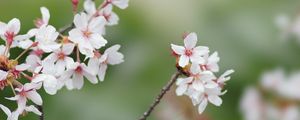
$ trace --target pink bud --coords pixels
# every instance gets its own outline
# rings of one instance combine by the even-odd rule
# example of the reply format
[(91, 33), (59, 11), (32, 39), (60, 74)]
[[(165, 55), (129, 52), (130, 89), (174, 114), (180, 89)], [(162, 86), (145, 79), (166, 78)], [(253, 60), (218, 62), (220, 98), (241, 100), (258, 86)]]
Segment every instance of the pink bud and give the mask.
[(72, 0), (73, 10), (74, 13), (75, 11), (76, 13), (77, 9), (79, 3), (79, 0)]
[(78, 5), (79, 1), (80, 0), (72, 0), (72, 4), (76, 6)]

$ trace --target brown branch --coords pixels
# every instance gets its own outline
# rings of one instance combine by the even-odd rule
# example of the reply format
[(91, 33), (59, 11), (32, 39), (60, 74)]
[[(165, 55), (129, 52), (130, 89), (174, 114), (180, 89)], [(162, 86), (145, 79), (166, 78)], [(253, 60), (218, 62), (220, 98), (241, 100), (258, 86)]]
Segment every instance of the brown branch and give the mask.
[(68, 31), (72, 29), (74, 26), (73, 22), (72, 24), (69, 24), (59, 29), (59, 33), (63, 34)]
[(44, 120), (44, 115), (43, 106), (37, 105), (37, 109), (42, 113), (40, 117), (39, 115), (39, 120)]
[(163, 97), (166, 93), (166, 92), (170, 90), (171, 86), (174, 84), (177, 79), (182, 73), (179, 71), (177, 71), (177, 72), (173, 74), (170, 80), (167, 84), (167, 85), (164, 86), (161, 91), (157, 96), (153, 103), (150, 106), (146, 112), (144, 112), (144, 114), (138, 119), (141, 120), (146, 120), (147, 118), (148, 117), (149, 117), (151, 113), (154, 109), (160, 102)]

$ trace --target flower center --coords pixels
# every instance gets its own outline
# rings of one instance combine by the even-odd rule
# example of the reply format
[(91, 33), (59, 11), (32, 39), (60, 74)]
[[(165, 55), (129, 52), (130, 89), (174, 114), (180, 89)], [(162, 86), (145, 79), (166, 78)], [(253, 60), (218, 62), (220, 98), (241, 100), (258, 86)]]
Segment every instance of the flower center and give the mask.
[(193, 51), (191, 50), (185, 50), (185, 55), (187, 56), (191, 56), (193, 53)]
[(83, 36), (87, 38), (89, 38), (92, 33), (93, 32), (87, 31), (83, 31)]
[(44, 52), (40, 49), (36, 49), (38, 50), (34, 50), (33, 53), (34, 54), (38, 56), (41, 56)]
[(76, 73), (81, 74), (82, 72), (82, 67), (80, 66), (78, 66), (75, 70)]
[(19, 95), (25, 97), (26, 96), (26, 92), (23, 88), (19, 93)]
[(62, 52), (58, 53), (58, 59), (63, 60), (64, 60), (65, 56), (66, 55)]
[(19, 78), (20, 76), (20, 72), (22, 72), (15, 69), (14, 68), (11, 72), (15, 78)]

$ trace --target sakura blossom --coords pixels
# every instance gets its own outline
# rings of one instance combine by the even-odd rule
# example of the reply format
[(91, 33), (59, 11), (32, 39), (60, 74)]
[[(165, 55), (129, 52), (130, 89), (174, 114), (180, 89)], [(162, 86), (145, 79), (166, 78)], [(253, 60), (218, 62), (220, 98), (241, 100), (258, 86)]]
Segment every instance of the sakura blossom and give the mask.
[(299, 15), (295, 16), (293, 16), (293, 18), (285, 14), (279, 14), (275, 19), (275, 23), (277, 27), (280, 32), (279, 37), (284, 40), (287, 40), (292, 37), (296, 37), (299, 41), (300, 39), (300, 17)]
[(105, 22), (105, 18), (101, 16), (97, 17), (93, 19), (89, 22), (89, 18), (88, 20), (86, 13), (82, 13), (80, 14), (75, 15), (74, 19), (74, 23), (76, 28), (72, 29), (69, 33), (69, 39), (73, 42), (77, 44), (80, 52), (88, 57), (93, 57), (94, 55), (93, 53), (95, 49), (99, 49), (104, 46), (106, 45), (107, 41), (102, 36), (102, 31), (101, 31), (104, 26)]
[(98, 71), (98, 73), (97, 74), (100, 81), (103, 81), (105, 77), (106, 71), (108, 67), (108, 65), (116, 65), (121, 63), (124, 62), (124, 57), (122, 53), (118, 52), (121, 46), (119, 45), (115, 45), (105, 50), (104, 54), (99, 58), (97, 59), (96, 57), (96, 62), (94, 59), (90, 59), (89, 64), (90, 67), (97, 67), (95, 68), (90, 68), (93, 69), (94, 71)]
[[(80, 63), (76, 62), (69, 66), (65, 72), (61, 77), (63, 78), (61, 79), (66, 79), (71, 80), (70, 83), (72, 84), (73, 88), (77, 89), (81, 89), (83, 87), (84, 81), (84, 77), (86, 77), (91, 83), (96, 84), (98, 83), (98, 81), (95, 73), (94, 75), (84, 63)], [(73, 79), (70, 79), (71, 78)]]
[[(262, 76), (260, 82), (259, 86), (255, 87), (256, 86), (251, 86), (246, 89), (245, 90), (240, 103), (240, 109), (243, 116), (245, 120), (260, 120), (264, 119), (281, 120), (295, 120), (300, 119), (299, 103), (295, 102), (299, 100), (299, 93), (296, 91), (299, 91), (297, 84), (298, 84), (300, 79), (300, 75), (299, 71), (291, 74), (286, 74), (283, 69), (276, 69), (274, 70), (265, 72)], [(267, 99), (266, 95), (270, 96)]]
[(221, 96), (227, 92), (222, 90), (226, 82), (230, 79), (230, 75), (235, 71), (233, 70), (228, 70), (223, 74), (219, 77), (215, 77), (215, 72), (219, 71), (218, 63), (220, 59), (217, 52), (212, 53), (214, 54), (209, 55), (209, 48), (205, 46), (200, 46), (196, 47), (197, 37), (196, 33), (189, 33), (184, 39), (184, 47), (172, 44), (171, 45), (172, 50), (176, 57), (177, 61), (177, 68), (187, 77), (179, 77), (176, 82), (177, 87), (176, 90), (176, 95), (180, 96), (184, 95), (189, 97), (192, 101), (194, 106), (198, 106), (198, 111), (200, 114), (203, 113), (208, 103), (212, 103), (216, 106), (220, 106), (222, 104), (222, 100), (220, 96)]
[(179, 46), (174, 44), (171, 44), (171, 49), (172, 47), (173, 52), (179, 56), (179, 61), (178, 63), (180, 67), (185, 67), (190, 62), (196, 63), (199, 64), (204, 63), (204, 61), (205, 61), (203, 56), (209, 52), (209, 51), (208, 47), (204, 46), (197, 46), (196, 48), (197, 40), (198, 42), (196, 33), (191, 33), (187, 35), (184, 40), (184, 48), (183, 46)]
[(50, 17), (50, 13), (48, 9), (45, 7), (41, 7), (40, 9), (42, 16), (42, 18), (38, 18), (38, 19), (33, 22), (35, 22), (35, 26), (38, 28), (40, 28), (40, 27), (48, 25)]
[[(6, 44), (0, 44), (0, 90), (11, 89), (14, 96), (2, 96), (6, 99), (16, 103), (18, 105), (16, 109), (12, 110), (4, 105), (0, 104), (0, 108), (7, 116), (7, 120), (18, 120), (20, 115), (25, 116), (28, 112), (32, 112), (41, 117), (43, 117), (42, 107), (44, 102), (40, 93), (44, 92), (50, 95), (56, 95), (59, 91), (65, 87), (69, 90), (80, 90), (84, 85), (84, 81), (87, 80), (94, 84), (98, 84), (99, 80), (103, 81), (108, 65), (115, 65), (124, 62), (124, 58), (123, 54), (119, 52), (121, 45), (115, 45), (109, 48), (105, 49), (108, 42), (103, 36), (105, 27), (109, 25), (117, 25), (119, 18), (112, 10), (112, 4), (124, 8), (128, 6), (128, 2), (116, 1), (105, 1), (97, 7), (93, 1), (89, 1), (93, 6), (84, 7), (83, 12), (77, 12), (78, 1), (74, 0), (71, 4), (75, 5), (73, 10), (74, 18), (73, 22), (75, 26), (70, 26), (65, 31), (55, 27), (50, 22), (50, 12), (48, 8), (42, 6), (40, 9), (42, 16), (34, 21), (34, 26), (23, 34), (20, 31), (21, 21), (15, 17), (7, 23), (0, 22), (0, 37)], [(11, 57), (10, 53), (12, 49), (20, 49), (24, 49), (15, 57)], [(89, 11), (86, 9), (97, 9), (102, 15), (96, 15), (99, 12), (90, 13), (84, 13)], [(91, 14), (95, 15), (89, 16)]]

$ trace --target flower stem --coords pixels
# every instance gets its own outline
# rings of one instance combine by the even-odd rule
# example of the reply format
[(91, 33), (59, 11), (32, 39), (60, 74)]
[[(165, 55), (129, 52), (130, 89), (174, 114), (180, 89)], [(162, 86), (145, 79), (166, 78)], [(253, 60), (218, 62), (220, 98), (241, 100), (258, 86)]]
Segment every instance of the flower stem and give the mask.
[(32, 49), (32, 45), (26, 49), (20, 54), (19, 54), (15, 60), (17, 61), (19, 59), (26, 53), (30, 50), (31, 47)]
[(16, 96), (16, 93), (14, 88), (12, 84), (13, 83), (9, 83), (10, 86), (14, 95)]
[(80, 58), (79, 47), (77, 43), (76, 50), (76, 56), (77, 62), (81, 63), (80, 62)]
[(167, 85), (164, 86), (161, 91), (157, 96), (154, 101), (149, 107), (147, 111), (145, 112), (144, 113), (139, 119), (140, 120), (145, 120), (149, 117), (151, 113), (154, 109), (160, 102), (163, 97), (167, 92), (168, 91), (169, 91), (171, 87), (175, 82), (177, 79), (182, 73), (179, 71), (177, 71), (177, 72), (173, 74), (170, 80), (167, 84)]

